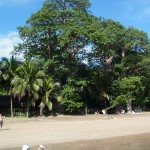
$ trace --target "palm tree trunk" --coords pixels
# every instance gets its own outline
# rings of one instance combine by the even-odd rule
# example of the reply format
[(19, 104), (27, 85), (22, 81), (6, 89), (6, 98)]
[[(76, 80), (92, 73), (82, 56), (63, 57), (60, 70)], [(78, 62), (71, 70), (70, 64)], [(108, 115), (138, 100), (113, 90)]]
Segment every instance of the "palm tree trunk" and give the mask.
[(11, 110), (11, 117), (13, 117), (13, 106), (12, 97), (12, 93), (10, 98)]
[(11, 111), (11, 117), (13, 117), (13, 102), (12, 89), (12, 85), (10, 88), (10, 103), (11, 109), (10, 107)]
[(44, 115), (43, 114), (43, 108), (40, 107), (40, 116)]
[(87, 106), (87, 100), (85, 100), (85, 113), (86, 117), (88, 113)]
[(85, 113), (86, 117), (88, 113), (87, 100), (87, 90), (85, 90)]
[(29, 98), (27, 96), (27, 115), (25, 116), (29, 117)]

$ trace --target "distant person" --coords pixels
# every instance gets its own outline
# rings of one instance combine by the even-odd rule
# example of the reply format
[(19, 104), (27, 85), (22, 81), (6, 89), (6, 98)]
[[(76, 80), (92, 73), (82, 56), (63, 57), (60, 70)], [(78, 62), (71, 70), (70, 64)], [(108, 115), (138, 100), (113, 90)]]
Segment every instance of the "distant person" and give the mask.
[(0, 123), (1, 129), (2, 131), (3, 123), (3, 117), (1, 113), (0, 116)]
[(22, 150), (30, 150), (30, 146), (28, 145), (23, 145), (22, 148)]
[(45, 150), (45, 146), (43, 145), (39, 145), (37, 150)]

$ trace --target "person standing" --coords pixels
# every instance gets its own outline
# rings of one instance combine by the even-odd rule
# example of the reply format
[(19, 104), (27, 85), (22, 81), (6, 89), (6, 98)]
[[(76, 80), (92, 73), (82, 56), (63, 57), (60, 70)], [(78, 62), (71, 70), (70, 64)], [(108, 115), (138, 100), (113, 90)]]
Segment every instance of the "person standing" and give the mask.
[(3, 117), (1, 113), (0, 116), (0, 123), (1, 129), (2, 131), (3, 123)]

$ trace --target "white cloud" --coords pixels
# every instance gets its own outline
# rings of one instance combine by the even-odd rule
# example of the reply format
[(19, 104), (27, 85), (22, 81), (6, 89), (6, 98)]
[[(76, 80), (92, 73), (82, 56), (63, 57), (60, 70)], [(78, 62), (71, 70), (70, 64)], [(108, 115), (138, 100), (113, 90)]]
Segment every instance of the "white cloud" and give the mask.
[(12, 55), (10, 54), (12, 51), (14, 46), (18, 44), (17, 43), (21, 42), (21, 41), (17, 32), (10, 32), (6, 35), (0, 35), (0, 58), (3, 57), (8, 57), (8, 58)]

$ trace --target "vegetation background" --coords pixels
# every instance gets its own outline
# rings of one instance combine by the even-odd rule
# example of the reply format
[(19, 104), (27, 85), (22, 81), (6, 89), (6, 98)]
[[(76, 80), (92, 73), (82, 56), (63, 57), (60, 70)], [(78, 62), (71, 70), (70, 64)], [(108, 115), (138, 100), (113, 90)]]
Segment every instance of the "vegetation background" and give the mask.
[[(89, 0), (46, 0), (44, 3), (42, 8), (28, 19), (25, 26), (18, 27), (18, 31), (22, 42), (15, 47), (11, 59), (1, 58), (0, 63), (0, 111), (6, 115), (16, 116), (16, 111), (18, 111), (20, 115), (24, 114), (28, 116), (37, 115), (45, 115), (50, 113), (77, 114), (83, 114), (92, 113), (105, 109), (109, 112), (113, 113), (122, 110), (131, 111), (137, 109), (150, 110), (150, 46), (149, 39), (146, 32), (130, 27), (125, 27), (119, 23), (112, 20), (94, 16), (89, 10), (91, 4), (90, 4)], [(20, 55), (23, 55), (22, 61), (15, 58)]]

